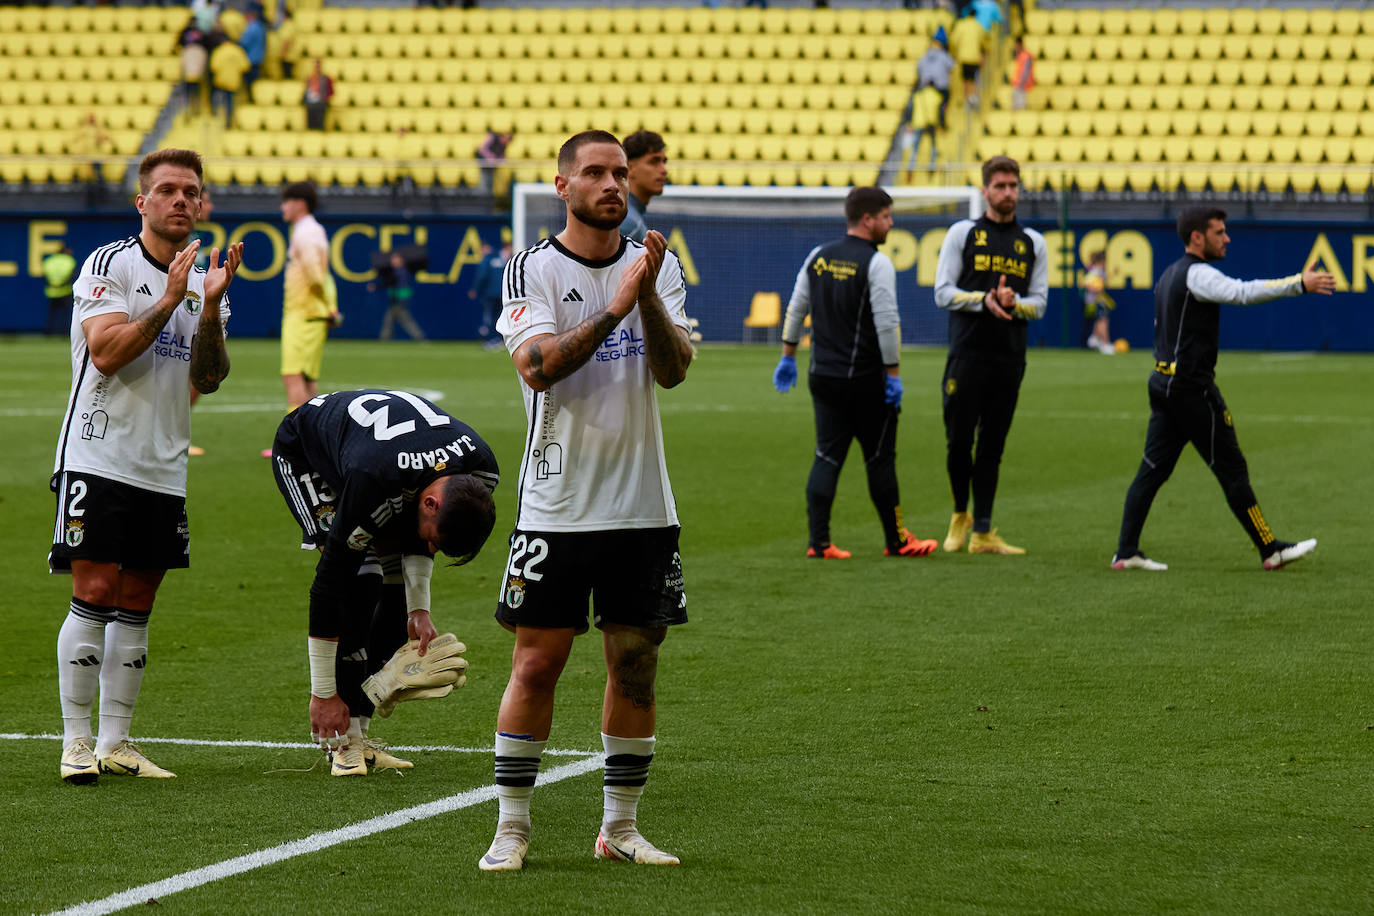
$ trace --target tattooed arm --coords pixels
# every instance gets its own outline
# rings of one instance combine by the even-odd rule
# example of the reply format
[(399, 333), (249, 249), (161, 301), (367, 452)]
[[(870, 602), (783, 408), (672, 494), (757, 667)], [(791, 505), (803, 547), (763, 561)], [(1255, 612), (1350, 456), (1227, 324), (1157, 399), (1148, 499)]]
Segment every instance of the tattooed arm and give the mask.
[(638, 302), (645, 335), (645, 345), (649, 368), (656, 382), (663, 388), (672, 388), (681, 383), (693, 358), (693, 350), (686, 332), (673, 323), (657, 289), (657, 280), (666, 249), (666, 241), (658, 231), (648, 231), (644, 241), (646, 251), (640, 262), (645, 263), (645, 272), (640, 285)]
[(199, 393), (206, 394), (216, 391), (229, 372), (229, 359), (226, 348), (221, 310), (224, 295), (241, 261), (243, 243), (238, 243), (226, 249), (223, 264), (219, 263), (219, 249), (212, 249), (204, 283), (205, 299), (197, 330), (192, 342), (189, 371), (191, 382)]
[(605, 339), (634, 307), (644, 269), (643, 258), (624, 271), (618, 288), (609, 305), (603, 311), (584, 320), (576, 326), (560, 334), (542, 334), (525, 341), (515, 350), (513, 357), (518, 374), (533, 391), (545, 391), (583, 366)]
[(113, 375), (136, 359), (154, 343), (176, 309), (185, 297), (187, 279), (199, 247), (198, 240), (176, 255), (169, 267), (166, 291), (154, 306), (138, 315), (110, 313), (87, 319), (82, 324), (92, 362), (97, 370), (107, 376)]

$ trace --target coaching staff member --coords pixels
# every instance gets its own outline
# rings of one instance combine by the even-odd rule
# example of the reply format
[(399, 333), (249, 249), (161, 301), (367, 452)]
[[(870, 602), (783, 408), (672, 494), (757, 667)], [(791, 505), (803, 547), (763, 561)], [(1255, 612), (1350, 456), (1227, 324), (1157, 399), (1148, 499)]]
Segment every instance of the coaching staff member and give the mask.
[(829, 519), (841, 469), (853, 439), (858, 438), (864, 456), (870, 494), (883, 528), (887, 555), (924, 556), (937, 549), (937, 541), (916, 539), (902, 525), (895, 457), (897, 416), (903, 392), (899, 368), (900, 339), (894, 266), (887, 256), (877, 250), (892, 228), (891, 197), (878, 187), (853, 188), (845, 201), (846, 236), (811, 250), (798, 274), (784, 323), (782, 355), (774, 374), (774, 386), (784, 394), (797, 382), (795, 355), (806, 315), (811, 314), (813, 347), (809, 375), (816, 425), (816, 452), (806, 489), (810, 533), (807, 557), (845, 559), (852, 555), (830, 543)]
[(1112, 569), (1165, 570), (1167, 565), (1150, 559), (1138, 549), (1139, 537), (1155, 495), (1169, 477), (1186, 443), (1192, 443), (1219, 481), (1231, 509), (1259, 551), (1263, 569), (1275, 569), (1309, 554), (1318, 543), (1314, 538), (1292, 543), (1275, 539), (1258, 506), (1226, 403), (1213, 380), (1218, 351), (1219, 305), (1248, 305), (1312, 291), (1330, 296), (1335, 286), (1334, 276), (1311, 269), (1281, 279), (1240, 281), (1222, 274), (1210, 262), (1225, 259), (1228, 243), (1224, 210), (1192, 207), (1181, 214), (1176, 225), (1186, 253), (1164, 271), (1155, 287), (1155, 367), (1148, 384), (1151, 413), (1142, 462), (1127, 494), (1117, 553), (1112, 559)]
[[(1024, 374), (1028, 321), (1043, 316), (1048, 294), (1048, 261), (1044, 237), (1015, 220), (1019, 191), (1019, 164), (1007, 156), (995, 156), (981, 166), (986, 213), (977, 220), (962, 220), (949, 229), (940, 250), (935, 287), (935, 304), (949, 312), (950, 347), (943, 379), (943, 409), (947, 438), (947, 467), (955, 508), (944, 544), (945, 551), (960, 551), (967, 540), (970, 553), (1025, 554), (1025, 549), (1007, 544), (990, 525), (1000, 462)], [(971, 483), (974, 512), (967, 510)]]

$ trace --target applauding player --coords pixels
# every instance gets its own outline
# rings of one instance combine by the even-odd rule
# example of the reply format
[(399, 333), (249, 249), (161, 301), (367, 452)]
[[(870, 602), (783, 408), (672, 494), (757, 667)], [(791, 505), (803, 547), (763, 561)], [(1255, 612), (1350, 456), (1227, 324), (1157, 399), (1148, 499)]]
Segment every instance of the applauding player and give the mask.
[[(1029, 321), (1043, 317), (1048, 295), (1048, 258), (1044, 237), (1016, 221), (1016, 208), (1019, 197), (1019, 164), (1007, 156), (995, 156), (982, 165), (983, 194), (988, 210), (979, 220), (963, 220), (952, 226), (941, 245), (934, 288), (936, 305), (948, 311), (950, 346), (942, 383), (944, 416), (947, 438), (947, 469), (955, 508), (943, 547), (948, 552), (963, 550), (966, 539), (970, 553), (1018, 555), (1027, 551), (1004, 541), (991, 524), (1001, 458), (1014, 414), (1025, 369)], [(967, 510), (972, 489), (972, 514)]]
[(597, 858), (661, 865), (679, 865), (679, 858), (655, 848), (638, 832), (636, 811), (654, 753), (658, 648), (669, 626), (686, 622), (677, 512), (664, 458), (655, 384), (671, 389), (683, 380), (692, 357), (682, 269), (658, 232), (649, 231), (642, 246), (618, 233), (626, 211), (628, 168), (625, 152), (613, 134), (590, 130), (570, 137), (560, 150), (555, 186), (567, 209), (565, 230), (515, 256), (505, 270), (503, 311), (498, 324), (519, 374), (529, 427), (520, 474), (518, 512), (497, 619), (516, 634), (512, 670), (498, 716), (494, 758), (500, 813), (495, 838), (478, 866), (489, 872), (522, 869), (530, 839), (530, 798), (551, 727), (555, 687), (578, 634), (588, 630), (588, 598), (594, 600), (594, 624), (601, 630), (607, 675), (601, 730), (606, 757), (603, 820), (594, 848)]
[[(333, 748), (334, 775), (364, 775), (369, 759), (374, 766), (409, 767), (365, 735), (374, 707), (361, 688), (366, 675), (378, 669), (407, 638), (417, 640), (421, 656), (437, 633), (431, 619), (430, 584), (434, 554), (441, 551), (462, 565), (476, 555), (494, 527), (495, 509), (491, 493), (500, 479), (495, 455), (475, 431), (421, 397), (406, 391), (365, 390), (336, 392), (312, 398), (282, 420), (273, 443), (273, 469), (277, 485), (303, 533), (302, 547), (321, 551), (309, 600), (310, 719), (312, 734)], [(400, 571), (404, 586), (404, 606), (393, 611), (385, 601), (381, 617), (374, 621), (378, 592), (365, 586), (368, 573), (389, 567)]]
[[(74, 286), (75, 315), (71, 332), (72, 389), (60, 437), (51, 485), (57, 495), (57, 518), (49, 561), (52, 572), (71, 572), (74, 596), (58, 636), (59, 688), (65, 733), (60, 778), (72, 783), (91, 783), (102, 773), (166, 778), (176, 775), (150, 761), (127, 739), (147, 660), (149, 618), (165, 571), (189, 566), (189, 531), (185, 503), (190, 421), (189, 391), (214, 392), (230, 371), (224, 332), (229, 315), (227, 289), (242, 259), (242, 243), (211, 253), (205, 269), (193, 267), (201, 244), (190, 237), (201, 211), (202, 167), (200, 156), (192, 150), (164, 149), (145, 156), (139, 168), (136, 206), (143, 222), (139, 235), (104, 245), (87, 258)], [(99, 744), (92, 741), (91, 715), (97, 687), (100, 691)]]

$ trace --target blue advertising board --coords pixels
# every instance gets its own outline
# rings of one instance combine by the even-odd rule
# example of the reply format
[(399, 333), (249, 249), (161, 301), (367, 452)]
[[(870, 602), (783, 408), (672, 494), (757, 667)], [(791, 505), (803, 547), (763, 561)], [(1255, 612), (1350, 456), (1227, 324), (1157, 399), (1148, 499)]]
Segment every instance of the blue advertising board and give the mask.
[[(1220, 344), (1231, 349), (1374, 350), (1374, 313), (1364, 307), (1374, 279), (1374, 232), (1362, 224), (1282, 224), (1235, 220), (1228, 225), (1232, 241), (1229, 257), (1217, 266), (1230, 275), (1245, 279), (1290, 275), (1311, 261), (1337, 275), (1337, 295), (1304, 297), (1223, 312)], [(416, 244), (427, 248), (430, 265), (416, 276), (412, 310), (429, 337), (475, 339), (481, 306), (469, 296), (485, 244), (499, 249), (506, 221), (496, 216), (430, 216), (412, 221), (322, 216), (331, 244), (331, 262), (346, 320), (337, 336), (376, 337), (385, 306), (383, 293), (369, 290), (373, 253)], [(841, 232), (841, 221), (761, 221), (757, 215), (683, 219), (675, 225), (656, 225), (681, 258), (689, 287), (688, 306), (705, 340), (739, 341), (754, 291), (774, 291), (786, 302), (801, 261), (811, 248)], [(1080, 285), (1089, 255), (1100, 249), (1107, 254), (1108, 289), (1118, 305), (1112, 316), (1112, 337), (1125, 337), (1135, 349), (1151, 346), (1154, 279), (1183, 252), (1171, 221), (1071, 221), (1066, 228), (1031, 221), (1045, 235), (1050, 252), (1051, 301), (1044, 320), (1032, 324), (1031, 345), (1077, 347), (1082, 319)], [(47, 253), (69, 244), (80, 261), (97, 246), (137, 231), (137, 216), (75, 215), (63, 217), (0, 213), (0, 331), (38, 331), (46, 320), (40, 264)], [(206, 225), (211, 245), (243, 240), (246, 258), (230, 294), (234, 304), (231, 332), (240, 337), (273, 337), (279, 333), (282, 273), (286, 248), (286, 228), (274, 214), (258, 218), (232, 217)], [(885, 247), (897, 267), (904, 340), (907, 344), (944, 345), (945, 317), (934, 307), (932, 287), (944, 224), (900, 215)]]

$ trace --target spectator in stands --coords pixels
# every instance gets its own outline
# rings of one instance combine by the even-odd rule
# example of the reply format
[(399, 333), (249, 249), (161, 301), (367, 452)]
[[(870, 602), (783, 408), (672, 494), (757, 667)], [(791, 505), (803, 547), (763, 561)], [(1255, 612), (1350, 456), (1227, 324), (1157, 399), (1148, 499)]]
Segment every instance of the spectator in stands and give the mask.
[(379, 288), (384, 290), (388, 302), (379, 335), (380, 340), (391, 340), (394, 335), (394, 325), (398, 322), (413, 340), (424, 340), (426, 335), (415, 320), (408, 306), (413, 296), (412, 277), (404, 256), (398, 251), (392, 251), (389, 261), (389, 270), (379, 271), (376, 281), (367, 285), (369, 293)]
[(77, 264), (71, 248), (65, 245), (58, 251), (49, 253), (42, 261), (41, 268), (45, 283), (45, 294), (48, 304), (46, 331), (48, 335), (70, 334), (73, 282)]
[(901, 162), (905, 164), (908, 185), (912, 182), (922, 139), (928, 136), (930, 149), (930, 169), (934, 170), (937, 155), (936, 142), (936, 128), (939, 121), (941, 98), (939, 91), (933, 85), (913, 91), (901, 136)]
[(303, 101), (307, 117), (307, 129), (324, 130), (329, 105), (334, 93), (333, 80), (322, 71), (322, 62), (316, 58), (313, 70), (306, 80)]
[(293, 78), (295, 63), (302, 59), (303, 55), (302, 43), (298, 40), (294, 21), (289, 11), (283, 10), (280, 15), (278, 24), (269, 37), (269, 42), (275, 44), (275, 53), (269, 53), (269, 63), (274, 59), (279, 62), (280, 74), (281, 78), (289, 80)]
[(220, 4), (214, 0), (192, 0), (190, 7), (191, 14), (201, 32), (207, 34), (214, 30), (220, 14)]
[(947, 128), (946, 115), (950, 92), (950, 74), (956, 63), (947, 50), (947, 38), (944, 28), (940, 25), (934, 34), (929, 47), (917, 64), (917, 91), (931, 86), (940, 92), (941, 100), (938, 111), (938, 124), (941, 129)]
[(985, 32), (990, 33), (995, 26), (1005, 25), (1000, 3), (996, 0), (972, 0), (967, 7), (968, 14), (974, 16)]
[(261, 74), (262, 65), (265, 57), (267, 33), (261, 19), (261, 5), (254, 3), (247, 8), (245, 15), (246, 22), (238, 43), (245, 53), (250, 65), (244, 80), (244, 87), (247, 93), (247, 98), (251, 103), (253, 85)]
[(87, 114), (85, 121), (77, 129), (69, 147), (70, 152), (74, 155), (89, 157), (89, 164), (78, 165), (77, 176), (81, 182), (103, 183), (101, 156), (113, 154), (113, 139), (103, 128), (96, 113), (92, 111)]
[(955, 60), (961, 65), (965, 104), (968, 109), (976, 108), (979, 103), (977, 86), (980, 68), (984, 57), (984, 46), (987, 33), (975, 16), (967, 15), (957, 21), (950, 34), (950, 49)]
[(506, 162), (506, 151), (513, 137), (512, 133), (488, 130), (485, 139), (476, 151), (476, 156), (480, 162), (482, 174), (481, 185), (485, 194), (492, 195), (496, 193), (495, 181), (497, 170)]
[(236, 94), (243, 86), (245, 73), (250, 69), (251, 65), (243, 49), (232, 40), (226, 40), (219, 43), (210, 54), (209, 63), (212, 81), (212, 106), (216, 112), (223, 110), (226, 127), (232, 124), (233, 107)]
[(1034, 62), (1032, 54), (1025, 47), (1021, 36), (1015, 40), (1013, 65), (1011, 84), (1012, 92), (1012, 110), (1024, 110), (1027, 106), (1028, 93), (1034, 88), (1035, 84), (1033, 69)]
[(1091, 255), (1083, 286), (1084, 318), (1083, 345), (1106, 355), (1115, 355), (1116, 351), (1110, 337), (1108, 313), (1116, 304), (1106, 289), (1105, 251), (1098, 250)]
[(648, 230), (645, 218), (647, 207), (652, 197), (661, 195), (668, 181), (666, 145), (662, 137), (656, 132), (641, 130), (627, 136), (622, 143), (629, 164), (627, 214), (620, 228), (621, 234), (642, 243)]
[(502, 276), (506, 265), (512, 254), (512, 243), (504, 241), (499, 253), (494, 253), (489, 244), (482, 244), (482, 260), (477, 266), (472, 287), (469, 291), (469, 298), (477, 301), (483, 310), (478, 332), (487, 350), (503, 347), (502, 338), (494, 328), (502, 306)]
[(205, 43), (205, 34), (196, 24), (193, 17), (181, 33), (178, 40), (181, 50), (182, 85), (185, 105), (194, 111), (199, 112), (208, 61), (208, 53)]

